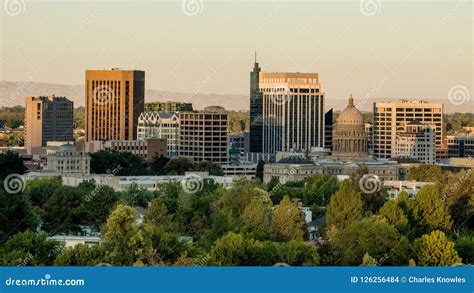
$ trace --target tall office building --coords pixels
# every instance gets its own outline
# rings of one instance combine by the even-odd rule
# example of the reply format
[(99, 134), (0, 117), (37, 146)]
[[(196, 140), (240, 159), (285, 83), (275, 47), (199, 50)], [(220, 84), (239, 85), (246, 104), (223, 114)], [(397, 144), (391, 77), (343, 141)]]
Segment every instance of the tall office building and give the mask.
[(401, 100), (396, 102), (375, 102), (373, 106), (372, 143), (374, 150), (373, 155), (377, 158), (390, 158), (395, 156), (395, 149), (396, 141), (399, 134), (405, 131), (405, 126), (411, 121), (416, 120), (423, 124), (431, 125), (434, 129), (436, 145), (436, 148), (441, 147), (444, 135), (443, 118), (443, 104), (439, 103), (430, 103), (423, 101), (415, 101)]
[(325, 133), (324, 144), (324, 148), (332, 150), (333, 130), (333, 109), (330, 109), (330, 110), (326, 112), (324, 117), (325, 121)]
[(138, 125), (138, 140), (144, 140), (150, 138), (162, 138), (167, 140), (168, 157), (175, 157), (179, 155), (179, 145), (180, 127), (179, 118), (178, 114), (170, 113), (144, 112), (139, 116)]
[(280, 151), (288, 151), (296, 149), (310, 151), (312, 147), (324, 147), (325, 125), (324, 98), (324, 92), (317, 73), (262, 72), (256, 61), (250, 76), (250, 152), (273, 153)]
[(405, 125), (403, 132), (399, 133), (396, 142), (394, 156), (402, 156), (414, 158), (425, 164), (434, 164), (436, 161), (435, 138), (435, 133), (432, 127), (426, 124), (422, 124), (417, 120), (413, 120)]
[(169, 101), (165, 102), (161, 102), (157, 101), (158, 102), (149, 102), (145, 103), (145, 112), (154, 112), (169, 113), (173, 113), (181, 111), (193, 111), (193, 108), (192, 103), (181, 102)]
[(262, 145), (263, 147), (263, 95), (260, 91), (259, 86), (259, 81), (261, 69), (255, 58), (253, 71), (250, 74), (250, 115), (249, 152), (254, 153), (261, 153), (263, 150)]
[(145, 81), (145, 71), (131, 70), (109, 69), (111, 70), (87, 70), (85, 78), (85, 113), (86, 141), (107, 140), (135, 140), (137, 137), (137, 128), (138, 118), (144, 109)]
[(49, 97), (42, 96), (32, 97), (25, 97), (25, 123), (24, 131), (25, 147), (28, 154), (32, 154), (35, 148), (47, 147), (47, 141), (62, 141), (69, 142), (74, 140), (73, 135), (73, 102), (64, 97), (47, 96)]
[(187, 158), (194, 162), (205, 161), (214, 162), (220, 164), (226, 164), (228, 161), (228, 124), (227, 113), (224, 108), (216, 106), (206, 107), (203, 111), (195, 112), (179, 112), (180, 126), (180, 139), (179, 156)]

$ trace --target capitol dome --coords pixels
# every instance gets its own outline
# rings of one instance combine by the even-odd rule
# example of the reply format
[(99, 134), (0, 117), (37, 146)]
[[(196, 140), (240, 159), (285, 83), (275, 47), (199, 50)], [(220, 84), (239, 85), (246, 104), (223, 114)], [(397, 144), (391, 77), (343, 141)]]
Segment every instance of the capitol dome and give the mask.
[(340, 125), (364, 125), (363, 120), (362, 114), (361, 113), (354, 105), (354, 101), (352, 95), (350, 95), (348, 104), (344, 110), (342, 111), (337, 119), (337, 124)]

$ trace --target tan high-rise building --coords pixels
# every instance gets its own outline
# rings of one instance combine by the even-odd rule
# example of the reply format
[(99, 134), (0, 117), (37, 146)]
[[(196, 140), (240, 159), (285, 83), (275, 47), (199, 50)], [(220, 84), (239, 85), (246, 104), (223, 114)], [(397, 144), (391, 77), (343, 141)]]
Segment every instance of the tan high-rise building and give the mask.
[(135, 140), (137, 137), (137, 128), (138, 118), (140, 114), (144, 109), (145, 81), (145, 71), (131, 70), (111, 69), (109, 70), (87, 70), (85, 78), (85, 121), (86, 141), (105, 140)]
[(405, 132), (405, 126), (409, 123), (415, 120), (422, 124), (431, 126), (435, 134), (435, 138), (436, 148), (440, 148), (444, 137), (443, 116), (443, 104), (439, 103), (429, 103), (425, 101), (417, 101), (401, 100), (396, 102), (376, 102), (373, 106), (373, 115), (372, 142), (374, 150), (373, 155), (377, 158), (390, 158), (395, 156), (395, 146), (400, 133)]
[(29, 96), (25, 98), (25, 118), (24, 131), (25, 147), (28, 154), (36, 153), (36, 150), (40, 151), (41, 148), (46, 147), (49, 141), (60, 141), (69, 142), (73, 141), (73, 102), (64, 97), (47, 96), (41, 96), (33, 97)]

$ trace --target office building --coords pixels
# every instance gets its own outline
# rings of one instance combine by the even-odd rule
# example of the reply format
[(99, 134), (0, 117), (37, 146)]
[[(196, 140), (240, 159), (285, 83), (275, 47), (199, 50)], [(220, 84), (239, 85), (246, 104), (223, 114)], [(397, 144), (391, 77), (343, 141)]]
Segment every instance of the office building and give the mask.
[(167, 139), (157, 138), (151, 138), (143, 140), (122, 140), (100, 141), (91, 141), (85, 143), (85, 152), (92, 153), (107, 149), (114, 150), (120, 152), (128, 152), (132, 153), (141, 157), (147, 161), (152, 161), (156, 157), (166, 157), (168, 152), (167, 145)]
[(250, 89), (250, 152), (274, 153), (279, 151), (300, 150), (309, 150), (314, 147), (324, 147), (325, 121), (324, 102), (324, 92), (317, 73), (261, 72), (257, 62), (251, 74)]
[(174, 113), (182, 111), (193, 111), (193, 108), (192, 103), (180, 102), (171, 101), (161, 102), (158, 101), (154, 102), (149, 102), (145, 103), (145, 107), (144, 111), (147, 112), (153, 112), (170, 113)]
[(396, 142), (394, 155), (399, 157), (404, 156), (413, 158), (425, 164), (432, 164), (436, 163), (435, 133), (432, 126), (420, 123), (418, 120), (414, 120), (405, 124), (403, 132), (399, 132)]
[(326, 112), (324, 117), (325, 123), (324, 122), (325, 127), (324, 142), (324, 148), (327, 149), (332, 150), (333, 146), (332, 147), (333, 139), (333, 109), (330, 109), (330, 110)]
[(244, 132), (242, 132), (238, 134), (229, 134), (229, 159), (231, 163), (235, 164), (239, 164), (240, 161), (245, 158), (245, 136)]
[(432, 126), (436, 136), (436, 148), (441, 147), (444, 135), (443, 120), (443, 104), (439, 103), (430, 103), (423, 101), (415, 101), (401, 100), (396, 102), (375, 102), (373, 106), (373, 124), (372, 134), (374, 153), (375, 158), (390, 158), (395, 155), (395, 146), (398, 135), (405, 130), (405, 124), (417, 119), (420, 123)]
[(453, 158), (474, 157), (474, 135), (470, 135), (462, 136), (446, 136), (447, 149), (447, 153), (448, 157)]
[(170, 113), (144, 112), (139, 116), (138, 123), (138, 140), (144, 140), (150, 138), (162, 138), (167, 140), (168, 157), (174, 157), (178, 156), (179, 152), (179, 147), (180, 125), (179, 118), (178, 114)]
[(90, 162), (91, 158), (90, 155), (84, 152), (76, 150), (75, 146), (71, 144), (65, 144), (61, 146), (57, 151), (48, 153), (47, 158), (47, 170), (62, 175), (69, 175), (73, 174), (84, 175), (90, 175)]
[(85, 75), (85, 120), (86, 142), (100, 140), (135, 140), (137, 137), (137, 128), (138, 118), (144, 109), (145, 81), (145, 71), (131, 70), (111, 69), (109, 70), (87, 70)]
[(180, 128), (180, 143), (179, 151), (180, 157), (185, 157), (194, 162), (207, 161), (223, 164), (228, 163), (228, 124), (227, 113), (224, 108), (216, 106), (206, 107), (203, 111), (195, 112), (179, 112)]
[(64, 97), (47, 96), (38, 96), (34, 97), (30, 96), (25, 98), (25, 118), (24, 133), (25, 147), (28, 154), (32, 154), (46, 146), (48, 141), (73, 141), (73, 131), (74, 127), (73, 120), (73, 102)]

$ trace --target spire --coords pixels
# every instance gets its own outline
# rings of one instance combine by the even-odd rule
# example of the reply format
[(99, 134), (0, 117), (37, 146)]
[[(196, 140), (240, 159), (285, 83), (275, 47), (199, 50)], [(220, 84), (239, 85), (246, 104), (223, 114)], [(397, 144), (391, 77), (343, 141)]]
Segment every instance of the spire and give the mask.
[(349, 98), (348, 105), (350, 106), (354, 106), (354, 102), (352, 94), (351, 93)]
[(255, 51), (255, 56), (254, 63), (257, 63), (257, 51)]

